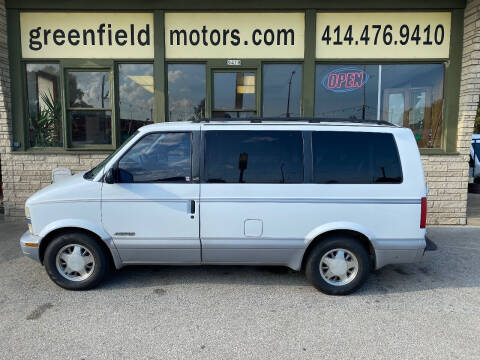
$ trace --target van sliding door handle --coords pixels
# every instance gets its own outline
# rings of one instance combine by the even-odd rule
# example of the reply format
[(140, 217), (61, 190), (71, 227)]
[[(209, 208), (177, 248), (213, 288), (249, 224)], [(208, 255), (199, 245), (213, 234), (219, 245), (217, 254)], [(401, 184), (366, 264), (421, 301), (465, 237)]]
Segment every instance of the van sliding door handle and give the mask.
[(195, 214), (195, 202), (196, 201), (192, 200), (190, 202), (190, 212), (191, 214)]

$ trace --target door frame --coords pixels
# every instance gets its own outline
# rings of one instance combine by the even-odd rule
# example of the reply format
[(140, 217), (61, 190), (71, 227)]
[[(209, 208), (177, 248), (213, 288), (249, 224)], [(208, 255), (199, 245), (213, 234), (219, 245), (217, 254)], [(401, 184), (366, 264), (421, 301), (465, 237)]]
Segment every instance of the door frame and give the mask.
[[(424, 122), (423, 129), (411, 129), (415, 133), (421, 133), (422, 138), (427, 135), (426, 129), (434, 130), (432, 126), (434, 122), (433, 115), (433, 108), (432, 110), (433, 103), (432, 99), (433, 89), (430, 87), (413, 87), (411, 88), (388, 88), (383, 90), (383, 104), (382, 119), (388, 121), (389, 101), (389, 96), (392, 94), (403, 94), (404, 100), (403, 127), (410, 128), (410, 119), (414, 106), (414, 101), (413, 97), (416, 91), (425, 92)], [(423, 140), (420, 142), (427, 141), (429, 140)]]
[(207, 62), (206, 71), (206, 117), (212, 118), (214, 98), (214, 92), (213, 77), (215, 72), (253, 72), (255, 75), (255, 110), (256, 114), (255, 117), (261, 117), (261, 109), (262, 99), (261, 95), (262, 83), (262, 60), (240, 59), (241, 65), (228, 65), (227, 60), (215, 61), (211, 60)]

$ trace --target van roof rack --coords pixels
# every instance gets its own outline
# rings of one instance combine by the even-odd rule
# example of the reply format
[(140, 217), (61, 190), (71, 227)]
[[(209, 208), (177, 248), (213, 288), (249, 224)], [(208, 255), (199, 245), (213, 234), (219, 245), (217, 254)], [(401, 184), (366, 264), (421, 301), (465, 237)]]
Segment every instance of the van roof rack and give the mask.
[(289, 118), (267, 117), (247, 117), (245, 118), (209, 118), (195, 119), (191, 121), (194, 123), (227, 122), (248, 122), (253, 123), (276, 122), (290, 122), (313, 123), (346, 123), (378, 125), (387, 126), (391, 126), (396, 127), (398, 126), (388, 121), (380, 120), (366, 120), (358, 119), (336, 118), (314, 118), (316, 117), (308, 118)]

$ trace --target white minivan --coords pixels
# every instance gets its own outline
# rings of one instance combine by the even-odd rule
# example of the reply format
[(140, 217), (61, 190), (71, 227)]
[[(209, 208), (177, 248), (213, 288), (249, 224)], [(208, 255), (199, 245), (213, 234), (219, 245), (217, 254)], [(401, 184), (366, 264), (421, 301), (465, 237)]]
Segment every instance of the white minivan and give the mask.
[(298, 121), (208, 121), (154, 124), (142, 127), (115, 152), (95, 168), (44, 188), (28, 199), (25, 210), (29, 229), (20, 240), (21, 248), (26, 255), (41, 262), (52, 280), (63, 288), (74, 290), (89, 289), (100, 283), (111, 265), (118, 269), (129, 264), (193, 265), (203, 264), (270, 265), (285, 266), (298, 271), (302, 270), (317, 289), (328, 294), (348, 294), (358, 289), (366, 280), (370, 271), (389, 264), (414, 262), (421, 258), (425, 249), (426, 189), (419, 151), (411, 130), (382, 122), (322, 121), (313, 119)]

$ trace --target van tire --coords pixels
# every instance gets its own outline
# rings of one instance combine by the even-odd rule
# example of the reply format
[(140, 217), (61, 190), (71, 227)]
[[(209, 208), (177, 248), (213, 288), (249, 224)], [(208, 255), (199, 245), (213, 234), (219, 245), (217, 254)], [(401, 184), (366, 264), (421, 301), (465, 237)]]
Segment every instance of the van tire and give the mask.
[[(68, 290), (88, 290), (97, 286), (106, 276), (110, 267), (109, 260), (101, 246), (95, 239), (86, 233), (78, 232), (70, 232), (61, 234), (52, 240), (48, 245), (45, 252), (44, 261), (45, 268), (51, 280), (61, 287)], [(71, 278), (77, 278), (77, 281), (70, 280), (61, 274), (59, 270), (65, 263), (61, 264), (60, 253), (66, 253), (75, 251), (71, 249), (81, 249), (80, 258), (87, 256), (89, 259), (93, 259), (85, 274), (86, 278), (83, 280), (79, 277), (80, 273), (72, 272)]]
[[(352, 293), (359, 289), (367, 280), (371, 267), (371, 260), (367, 250), (356, 239), (345, 236), (335, 236), (324, 240), (317, 244), (310, 254), (305, 267), (306, 278), (320, 291), (326, 294), (333, 295), (347, 295)], [(329, 282), (341, 282), (337, 285), (328, 282), (324, 277), (328, 277), (327, 275), (333, 273), (327, 273), (322, 276), (321, 271), (330, 271), (324, 269), (329, 267), (325, 263), (330, 257), (337, 258), (336, 254), (338, 253), (337, 249), (343, 250), (344, 257), (350, 261), (344, 264), (354, 264), (358, 265), (350, 269), (357, 268), (356, 272), (353, 270), (347, 270), (346, 274), (351, 271), (351, 275), (347, 277), (346, 283), (342, 286), (340, 277), (332, 277)], [(323, 257), (322, 270), (320, 268), (320, 264)], [(340, 260), (341, 265), (343, 264)]]

